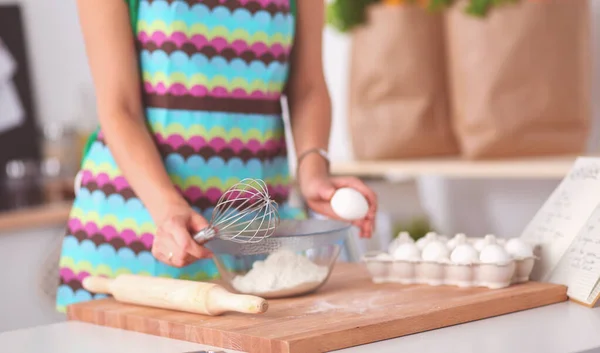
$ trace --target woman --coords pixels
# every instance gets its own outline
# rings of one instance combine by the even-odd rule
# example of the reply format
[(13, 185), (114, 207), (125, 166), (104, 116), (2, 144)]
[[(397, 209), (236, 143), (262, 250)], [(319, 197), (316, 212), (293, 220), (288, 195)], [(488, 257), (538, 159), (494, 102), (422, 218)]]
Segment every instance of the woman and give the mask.
[(83, 161), (80, 188), (73, 207), (62, 249), (57, 307), (62, 312), (67, 305), (100, 297), (84, 290), (80, 282), (88, 275), (115, 276), (123, 272), (204, 281), (218, 276), (209, 251), (193, 241), (191, 235), (205, 227), (218, 198), (229, 186), (243, 178), (261, 178), (267, 183), (272, 197), (279, 203), (281, 218), (300, 218), (306, 215), (289, 205), (290, 180), (280, 97), (285, 94), (289, 103), (295, 147), (302, 159), (298, 166), (299, 189), (311, 209), (334, 218), (329, 201), (336, 188), (350, 186), (362, 192), (370, 203), (369, 215), (356, 223), (364, 237), (371, 237), (376, 205), (374, 193), (356, 178), (330, 178), (326, 159), (320, 152), (328, 147), (331, 120), (330, 103), (321, 63), (322, 32), (324, 17), (323, 0), (301, 0), (295, 10), (288, 0), (142, 0), (138, 8), (136, 32), (132, 37), (127, 4), (122, 0), (78, 1), (79, 14), (92, 74), (95, 84), (101, 130)]

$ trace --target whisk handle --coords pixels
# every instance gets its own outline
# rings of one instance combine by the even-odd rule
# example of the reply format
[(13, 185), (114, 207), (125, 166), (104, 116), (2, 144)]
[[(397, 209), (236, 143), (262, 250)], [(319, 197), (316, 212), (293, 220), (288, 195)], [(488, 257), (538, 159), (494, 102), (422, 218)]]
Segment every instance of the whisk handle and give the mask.
[(217, 233), (215, 229), (211, 227), (206, 227), (199, 232), (193, 236), (193, 238), (197, 243), (202, 244), (212, 239), (216, 236)]

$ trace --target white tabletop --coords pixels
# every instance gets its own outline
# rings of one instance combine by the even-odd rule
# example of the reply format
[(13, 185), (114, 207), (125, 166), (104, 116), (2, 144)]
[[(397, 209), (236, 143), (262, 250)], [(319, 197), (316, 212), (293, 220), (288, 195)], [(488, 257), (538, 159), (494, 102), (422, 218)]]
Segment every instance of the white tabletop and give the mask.
[[(395, 353), (400, 352), (437, 353), (442, 352), (455, 353), (511, 353), (516, 352), (539, 353), (577, 353), (600, 347), (600, 308), (592, 309), (572, 303), (562, 303), (553, 305), (431, 331), (337, 351), (334, 353)], [(128, 353), (133, 352), (156, 353), (182, 353), (204, 351), (232, 353), (238, 352), (181, 341), (77, 322), (67, 322), (50, 325), (0, 333), (0, 345), (2, 351), (14, 353)]]
[(574, 353), (600, 347), (600, 308), (591, 309), (571, 302), (566, 302), (548, 306), (430, 331), (357, 347), (336, 351), (336, 353), (365, 353), (369, 352), (386, 353), (408, 352), (431, 353), (473, 353)]

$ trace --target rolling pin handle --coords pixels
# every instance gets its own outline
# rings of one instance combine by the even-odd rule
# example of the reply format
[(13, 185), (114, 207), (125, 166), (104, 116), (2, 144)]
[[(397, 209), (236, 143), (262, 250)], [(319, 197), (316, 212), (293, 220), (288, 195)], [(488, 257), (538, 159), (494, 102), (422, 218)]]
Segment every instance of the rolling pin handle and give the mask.
[(96, 276), (89, 276), (84, 278), (82, 282), (83, 288), (93, 293), (100, 294), (111, 294), (110, 284), (112, 283), (112, 279)]

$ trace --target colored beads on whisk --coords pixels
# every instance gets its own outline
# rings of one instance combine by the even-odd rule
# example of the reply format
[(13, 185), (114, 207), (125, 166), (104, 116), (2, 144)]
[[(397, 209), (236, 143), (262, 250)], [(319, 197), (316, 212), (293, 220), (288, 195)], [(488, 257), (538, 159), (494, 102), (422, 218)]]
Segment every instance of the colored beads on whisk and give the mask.
[(256, 243), (273, 235), (280, 221), (276, 202), (270, 198), (266, 185), (263, 180), (247, 178), (242, 180), (231, 187), (221, 196), (214, 209), (208, 226), (193, 237), (199, 243), (203, 243), (217, 237), (239, 243)]

